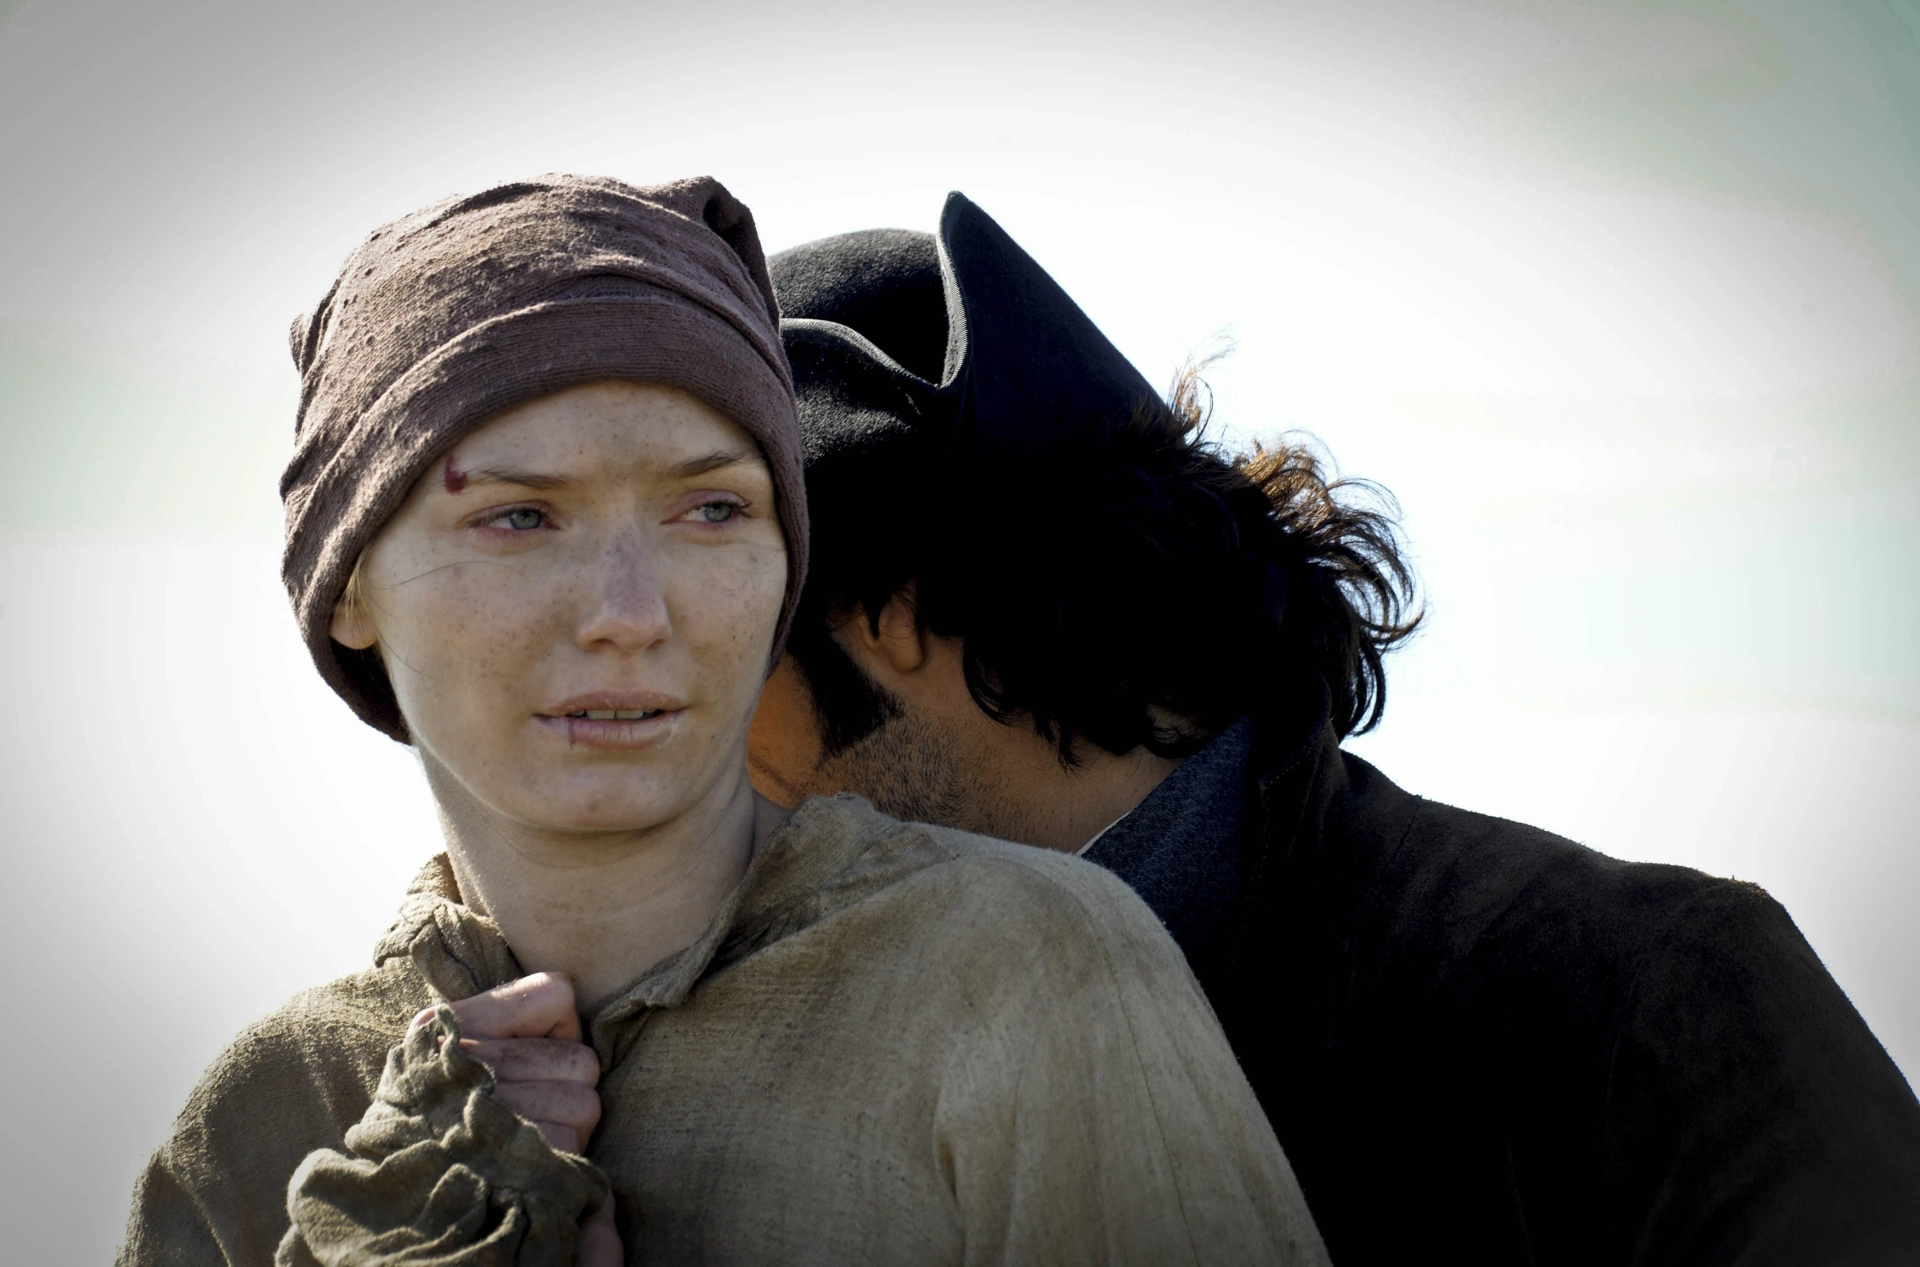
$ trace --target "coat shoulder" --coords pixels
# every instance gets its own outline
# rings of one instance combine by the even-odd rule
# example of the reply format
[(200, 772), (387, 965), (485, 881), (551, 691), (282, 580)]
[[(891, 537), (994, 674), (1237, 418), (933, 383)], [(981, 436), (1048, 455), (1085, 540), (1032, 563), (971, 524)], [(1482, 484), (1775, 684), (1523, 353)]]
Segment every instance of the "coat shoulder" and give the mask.
[[(1650, 945), (1672, 936), (1739, 940), (1751, 934), (1743, 925), (1785, 922), (1785, 911), (1758, 885), (1713, 876), (1682, 866), (1621, 860), (1534, 826), (1417, 797), (1401, 790), (1366, 763), (1348, 755), (1348, 792), (1329, 817), (1326, 849), (1341, 856), (1350, 877), (1364, 887), (1361, 905), (1382, 933), (1402, 942), (1424, 946), (1447, 961), (1462, 962), (1505, 950), (1521, 961), (1612, 975), (1629, 974)], [(1698, 918), (1709, 910), (1723, 913), (1719, 919)]]
[[(1340, 753), (1317, 770), (1318, 826), (1288, 841), (1282, 816), (1268, 813), (1268, 843), (1286, 863), (1263, 895), (1262, 925), (1277, 930), (1264, 958), (1270, 1010), (1308, 1018), (1302, 1040), (1243, 1007), (1230, 1027), (1302, 1176), (1336, 1257), (1398, 1261), (1416, 1248), (1354, 1195), (1383, 1180), (1421, 1212), (1410, 1221), (1488, 1261), (1641, 1257), (1661, 1261), (1839, 1262), (1832, 1248), (1912, 1244), (1911, 1192), (1920, 1180), (1920, 1112), (1911, 1091), (1779, 903), (1755, 885), (1677, 866), (1624, 861), (1528, 825), (1409, 795), (1359, 758)], [(1287, 1086), (1306, 1080), (1328, 1088), (1320, 1103), (1288, 1099)]]

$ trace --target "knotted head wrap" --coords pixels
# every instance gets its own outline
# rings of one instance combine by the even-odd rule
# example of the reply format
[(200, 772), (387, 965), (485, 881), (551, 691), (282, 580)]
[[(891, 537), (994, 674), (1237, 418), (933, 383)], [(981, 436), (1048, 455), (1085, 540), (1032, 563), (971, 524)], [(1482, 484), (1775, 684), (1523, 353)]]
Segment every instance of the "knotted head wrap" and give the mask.
[(377, 655), (349, 650), (329, 637), (332, 614), (358, 560), (426, 471), (466, 435), (507, 409), (571, 387), (608, 379), (667, 384), (685, 390), (733, 420), (757, 441), (771, 469), (788, 556), (788, 583), (774, 647), (782, 647), (806, 570), (808, 527), (792, 381), (778, 331), (778, 310), (751, 212), (710, 177), (639, 188), (601, 177), (545, 176), (442, 202), (377, 229), (349, 257), (329, 293), (291, 331), (292, 356), (303, 377), (294, 451), (280, 483), (287, 525), (282, 574), (308, 647), (321, 674), (363, 720), (404, 743), (407, 728)]

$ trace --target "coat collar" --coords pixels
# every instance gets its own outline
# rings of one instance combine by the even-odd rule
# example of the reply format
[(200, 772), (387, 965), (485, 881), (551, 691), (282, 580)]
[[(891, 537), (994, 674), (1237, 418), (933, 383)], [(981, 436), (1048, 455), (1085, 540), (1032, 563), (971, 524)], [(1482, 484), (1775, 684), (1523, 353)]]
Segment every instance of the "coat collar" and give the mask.
[(1236, 961), (1259, 954), (1258, 946), (1273, 932), (1266, 926), (1287, 883), (1293, 861), (1318, 849), (1329, 807), (1347, 782), (1339, 738), (1331, 721), (1330, 694), (1322, 684), (1315, 708), (1301, 710), (1290, 720), (1273, 716), (1260, 718), (1247, 775), (1247, 800), (1257, 815), (1257, 829), (1243, 835), (1247, 847), (1234, 940)]

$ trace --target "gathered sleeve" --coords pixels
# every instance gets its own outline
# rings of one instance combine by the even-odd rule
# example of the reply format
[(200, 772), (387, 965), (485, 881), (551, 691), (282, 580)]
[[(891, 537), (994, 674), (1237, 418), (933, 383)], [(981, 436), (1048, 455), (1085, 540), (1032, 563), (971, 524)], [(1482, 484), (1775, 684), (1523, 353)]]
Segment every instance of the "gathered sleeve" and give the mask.
[(1118, 879), (1075, 858), (1039, 868), (1056, 882), (1036, 885), (1032, 860), (1007, 869), (1009, 884), (985, 886), (998, 923), (1021, 932), (955, 968), (973, 981), (968, 1034), (948, 1059), (936, 1115), (938, 1156), (960, 1210), (967, 1263), (1325, 1264), (1326, 1252), (1289, 1163), (1179, 950), (1148, 908)]
[(577, 1257), (578, 1223), (608, 1201), (608, 1182), (590, 1162), (550, 1147), (535, 1127), (492, 1099), (493, 1075), (485, 1065), (460, 1051), (458, 1023), (445, 1005), (392, 1049), (371, 1106), (345, 1136), (343, 1149), (316, 1149), (300, 1164), (286, 1190), (289, 1227), (274, 1258), (277, 1267), (393, 1263), (439, 1267), (565, 1267)]

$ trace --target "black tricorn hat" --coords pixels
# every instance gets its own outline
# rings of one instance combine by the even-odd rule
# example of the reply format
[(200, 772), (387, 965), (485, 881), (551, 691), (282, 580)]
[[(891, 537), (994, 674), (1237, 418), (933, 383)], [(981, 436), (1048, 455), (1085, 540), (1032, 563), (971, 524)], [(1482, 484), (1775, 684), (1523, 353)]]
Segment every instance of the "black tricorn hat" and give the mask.
[(807, 463), (909, 434), (981, 456), (1012, 456), (1109, 436), (1145, 411), (1164, 409), (1156, 392), (1058, 284), (980, 208), (956, 191), (945, 200), (937, 235), (885, 228), (848, 233), (797, 246), (771, 257), (769, 267), (783, 314), (782, 335), (794, 373)]

